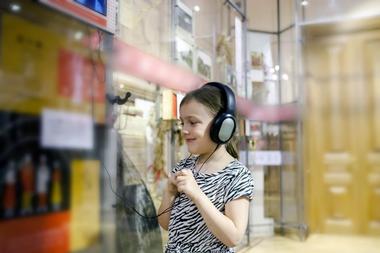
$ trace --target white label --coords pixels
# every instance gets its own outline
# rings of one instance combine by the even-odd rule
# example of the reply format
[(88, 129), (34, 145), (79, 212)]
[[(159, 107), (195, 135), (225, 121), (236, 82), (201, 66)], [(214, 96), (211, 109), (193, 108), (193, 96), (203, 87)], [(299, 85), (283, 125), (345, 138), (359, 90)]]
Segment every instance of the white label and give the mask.
[(44, 109), (42, 113), (41, 131), (42, 133), (40, 142), (42, 147), (51, 148), (89, 149), (93, 149), (94, 145), (94, 140), (93, 136), (94, 132), (92, 119), (89, 115), (48, 109)]
[[(283, 164), (282, 153), (281, 151), (250, 151), (248, 154), (248, 162), (249, 162), (248, 166), (253, 165), (260, 165), (269, 166), (267, 165), (276, 166), (281, 165)], [(242, 163), (246, 164), (246, 155), (245, 151), (241, 151), (240, 154), (239, 159)]]

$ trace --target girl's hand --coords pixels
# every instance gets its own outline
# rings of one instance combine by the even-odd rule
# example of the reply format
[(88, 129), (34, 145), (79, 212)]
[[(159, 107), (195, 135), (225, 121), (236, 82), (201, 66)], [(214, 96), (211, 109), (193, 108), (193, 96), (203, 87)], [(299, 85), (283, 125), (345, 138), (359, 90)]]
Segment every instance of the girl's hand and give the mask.
[(173, 196), (177, 195), (178, 192), (175, 180), (175, 175), (171, 175), (168, 179), (167, 183), (166, 188), (167, 193), (171, 196)]
[(182, 169), (184, 170), (178, 171), (175, 175), (175, 180), (178, 192), (182, 192), (184, 193), (192, 200), (196, 199), (202, 191), (201, 190), (194, 178), (193, 175), (192, 171), (187, 169)]

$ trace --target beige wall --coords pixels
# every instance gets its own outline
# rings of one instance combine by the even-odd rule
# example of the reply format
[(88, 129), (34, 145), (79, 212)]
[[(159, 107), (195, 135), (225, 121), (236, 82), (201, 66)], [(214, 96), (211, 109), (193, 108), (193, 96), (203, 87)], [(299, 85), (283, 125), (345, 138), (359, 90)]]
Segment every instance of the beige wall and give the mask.
[(247, 9), (248, 29), (253, 30), (257, 30), (273, 32), (277, 32), (277, 0), (247, 0)]

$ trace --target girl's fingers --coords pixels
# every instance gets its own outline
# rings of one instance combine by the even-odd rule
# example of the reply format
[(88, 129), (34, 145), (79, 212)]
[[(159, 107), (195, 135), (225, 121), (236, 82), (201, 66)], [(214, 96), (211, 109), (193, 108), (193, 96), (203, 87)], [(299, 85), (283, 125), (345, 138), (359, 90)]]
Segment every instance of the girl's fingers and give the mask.
[(177, 183), (176, 182), (176, 181), (175, 177), (169, 177), (169, 182), (173, 184)]
[(179, 187), (183, 187), (188, 183), (184, 180), (182, 181), (177, 182), (177, 189)]
[(177, 176), (176, 179), (177, 184), (180, 180), (181, 181), (186, 180), (186, 176)]
[(179, 176), (184, 176), (192, 174), (191, 170), (187, 169), (183, 169), (179, 171), (174, 175)]
[(185, 176), (187, 173), (187, 169), (184, 169), (180, 171), (180, 175)]
[(177, 190), (180, 192), (183, 192), (185, 187), (185, 185), (183, 184), (181, 184), (177, 186)]

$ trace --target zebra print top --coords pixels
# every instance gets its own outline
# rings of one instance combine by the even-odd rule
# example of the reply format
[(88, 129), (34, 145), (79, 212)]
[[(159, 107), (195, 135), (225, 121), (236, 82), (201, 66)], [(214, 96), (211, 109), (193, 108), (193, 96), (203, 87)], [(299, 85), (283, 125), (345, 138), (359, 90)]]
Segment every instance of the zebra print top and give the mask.
[[(210, 232), (200, 213), (199, 213), (195, 204), (182, 192), (175, 200), (171, 214), (169, 224), (169, 234), (168, 243), (166, 247), (165, 253), (231, 253), (236, 252), (231, 248), (227, 247)], [(179, 162), (172, 171), (174, 173), (183, 169), (189, 169), (193, 171), (195, 179), (202, 190), (207, 196), (218, 210), (224, 213), (226, 203), (239, 197), (246, 196), (250, 201), (253, 197), (253, 179), (249, 170), (241, 163), (237, 160), (233, 161), (222, 170), (211, 174), (200, 173), (195, 174), (194, 169), (198, 157), (194, 156)]]

